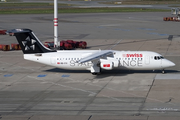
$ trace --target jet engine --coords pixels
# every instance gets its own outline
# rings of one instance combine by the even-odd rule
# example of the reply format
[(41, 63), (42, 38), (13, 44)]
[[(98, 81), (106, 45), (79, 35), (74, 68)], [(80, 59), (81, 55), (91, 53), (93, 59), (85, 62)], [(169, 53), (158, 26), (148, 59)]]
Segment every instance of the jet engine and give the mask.
[(119, 60), (115, 59), (116, 58), (107, 57), (107, 59), (108, 61), (113, 63), (113, 67), (119, 67)]
[(114, 68), (119, 67), (119, 61), (118, 60), (113, 58), (107, 57), (107, 59), (100, 59), (100, 67), (103, 69), (108, 70), (112, 70)]
[(109, 61), (105, 62), (106, 61), (102, 62), (101, 61), (100, 66), (101, 68), (107, 70), (112, 70), (114, 66), (112, 62)]

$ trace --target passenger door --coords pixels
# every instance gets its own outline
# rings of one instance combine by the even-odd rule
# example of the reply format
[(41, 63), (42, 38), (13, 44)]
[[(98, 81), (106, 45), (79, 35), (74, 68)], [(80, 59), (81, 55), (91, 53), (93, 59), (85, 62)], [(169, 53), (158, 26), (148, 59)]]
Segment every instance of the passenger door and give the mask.
[(150, 56), (145, 56), (145, 64), (148, 65), (150, 64)]
[(56, 64), (56, 57), (55, 56), (51, 56), (51, 64)]

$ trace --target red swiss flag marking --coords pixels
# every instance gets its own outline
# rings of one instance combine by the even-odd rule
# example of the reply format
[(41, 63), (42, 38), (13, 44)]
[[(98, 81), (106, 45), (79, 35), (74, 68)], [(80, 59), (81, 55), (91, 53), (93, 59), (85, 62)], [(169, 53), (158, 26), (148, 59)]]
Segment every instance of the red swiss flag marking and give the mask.
[(103, 67), (110, 67), (110, 64), (103, 64)]
[(57, 64), (60, 64), (60, 62), (57, 62)]

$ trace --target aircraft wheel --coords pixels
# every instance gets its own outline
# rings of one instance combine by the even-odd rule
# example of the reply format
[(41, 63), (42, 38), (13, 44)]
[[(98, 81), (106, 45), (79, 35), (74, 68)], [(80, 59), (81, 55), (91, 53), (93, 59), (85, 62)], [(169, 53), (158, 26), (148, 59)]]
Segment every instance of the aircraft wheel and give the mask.
[(96, 72), (92, 73), (92, 75), (97, 75), (101, 73), (99, 72)]
[(165, 70), (162, 70), (162, 74), (165, 74)]
[(97, 73), (92, 73), (92, 75), (97, 75)]

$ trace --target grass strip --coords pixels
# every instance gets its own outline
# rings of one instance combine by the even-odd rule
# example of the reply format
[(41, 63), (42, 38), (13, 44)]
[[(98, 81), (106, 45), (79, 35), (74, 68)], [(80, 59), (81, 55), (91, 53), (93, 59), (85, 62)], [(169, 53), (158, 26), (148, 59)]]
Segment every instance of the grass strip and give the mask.
[(31, 6), (49, 6), (52, 4), (46, 3), (0, 3), (0, 6), (3, 7), (9, 7), (13, 6), (11, 7), (20, 6), (24, 6), (22, 7)]
[[(47, 6), (45, 7), (49, 6), (54, 7), (54, 3), (32, 3), (34, 2), (30, 3), (28, 2), (26, 3), (0, 3), (0, 7), (30, 7), (28, 6), (37, 7), (44, 7)], [(74, 5), (60, 3), (59, 2), (58, 6), (72, 6)]]
[[(157, 9), (153, 9), (137, 8), (60, 8), (62, 9), (58, 9), (58, 13), (97, 13), (118, 12), (169, 12), (170, 10)], [(50, 14), (54, 13), (54, 9), (48, 8), (22, 8), (18, 9), (4, 9), (0, 10), (0, 14)]]
[(171, 10), (154, 9), (138, 8), (75, 8), (73, 9), (59, 9), (59, 13), (96, 13), (111, 12), (166, 12)]

